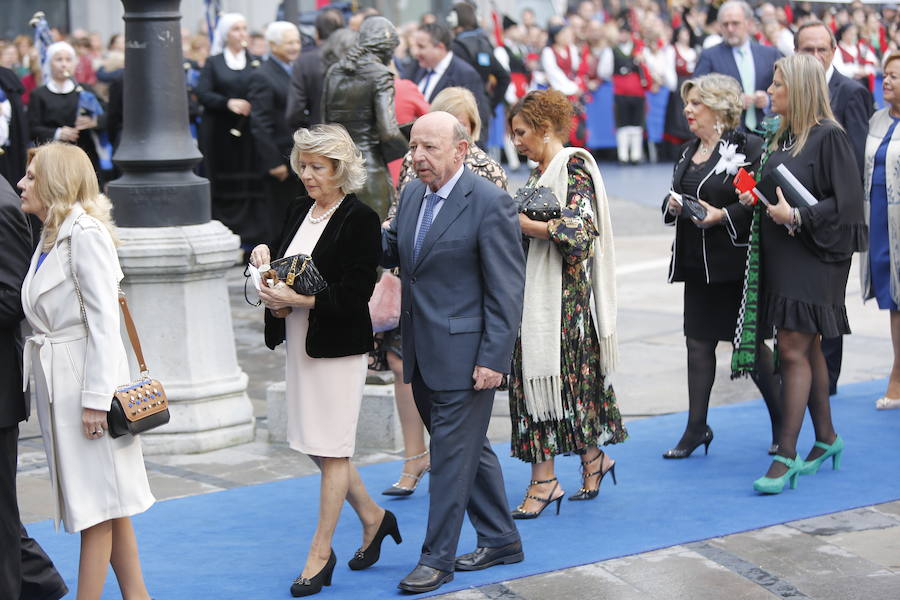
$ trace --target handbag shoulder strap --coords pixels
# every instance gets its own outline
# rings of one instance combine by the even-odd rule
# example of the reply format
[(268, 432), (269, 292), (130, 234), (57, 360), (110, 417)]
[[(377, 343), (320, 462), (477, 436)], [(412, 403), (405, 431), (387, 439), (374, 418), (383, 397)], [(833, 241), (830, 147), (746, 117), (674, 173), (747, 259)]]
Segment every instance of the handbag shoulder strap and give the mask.
[[(130, 341), (142, 375), (149, 373), (143, 355), (137, 331), (132, 318), (130, 312), (124, 292), (117, 285), (119, 295), (118, 299)], [(67, 237), (68, 255), (68, 260), (80, 308), (81, 313), (82, 323), (88, 331), (88, 324), (83, 297), (75, 271), (73, 261), (73, 254), (71, 236)]]
[(149, 373), (148, 369), (144, 360), (141, 346), (137, 331), (130, 312), (125, 294), (120, 289), (118, 300), (123, 316), (127, 332), (142, 375)]

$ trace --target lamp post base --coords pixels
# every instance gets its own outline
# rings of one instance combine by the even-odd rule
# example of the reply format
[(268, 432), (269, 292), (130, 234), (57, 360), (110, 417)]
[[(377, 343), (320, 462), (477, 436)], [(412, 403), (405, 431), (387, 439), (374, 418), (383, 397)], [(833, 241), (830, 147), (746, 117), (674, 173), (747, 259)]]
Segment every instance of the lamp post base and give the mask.
[(169, 424), (141, 435), (144, 452), (150, 454), (202, 452), (253, 441), (255, 423), (252, 405), (246, 393), (248, 377), (238, 366), (225, 273), (233, 265), (240, 239), (217, 220), (198, 225), (164, 227), (118, 228), (122, 244), (118, 250), (125, 277), (124, 286), (150, 369), (165, 387), (170, 405), (171, 419)]

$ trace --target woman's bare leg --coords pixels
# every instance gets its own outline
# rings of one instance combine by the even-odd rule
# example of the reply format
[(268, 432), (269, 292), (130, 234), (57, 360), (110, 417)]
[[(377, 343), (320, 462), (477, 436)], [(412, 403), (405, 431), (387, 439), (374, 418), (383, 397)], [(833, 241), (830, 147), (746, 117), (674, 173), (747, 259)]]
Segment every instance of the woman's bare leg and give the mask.
[[(386, 354), (389, 367), (394, 375), (395, 399), (400, 421), (404, 444), (404, 454), (407, 458), (423, 454), (427, 449), (424, 436), (425, 429), (414, 400), (411, 385), (403, 382), (403, 364), (401, 358), (389, 350)], [(430, 465), (430, 459), (427, 455), (413, 460), (407, 460), (403, 465), (403, 472), (414, 474), (420, 474)], [(416, 479), (402, 475), (397, 483), (401, 487), (412, 489), (416, 487)]]
[(132, 522), (129, 517), (112, 520), (112, 551), (111, 562), (124, 600), (149, 600), (150, 597), (144, 581), (139, 556), (137, 541)]
[(77, 600), (98, 600), (102, 594), (109, 567), (113, 543), (113, 526), (112, 521), (105, 521), (81, 531), (81, 542), (77, 590)]

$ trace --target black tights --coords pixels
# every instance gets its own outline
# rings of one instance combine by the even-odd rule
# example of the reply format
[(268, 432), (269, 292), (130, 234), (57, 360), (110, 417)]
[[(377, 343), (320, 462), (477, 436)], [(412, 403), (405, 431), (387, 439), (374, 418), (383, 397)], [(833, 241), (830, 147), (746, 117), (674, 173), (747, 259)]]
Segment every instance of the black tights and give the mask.
[[(785, 330), (777, 332), (780, 364), (783, 384), (783, 408), (778, 454), (787, 458), (794, 458), (797, 454), (796, 446), (805, 413), (808, 406), (815, 433), (816, 440), (828, 444), (833, 443), (836, 436), (831, 417), (827, 366), (821, 348), (821, 336), (814, 334)], [(773, 462), (767, 474), (770, 477), (778, 477), (786, 472), (787, 467), (779, 462)], [(822, 454), (825, 450), (815, 447), (806, 458), (810, 460)]]
[[(705, 434), (710, 396), (716, 373), (716, 357), (715, 352), (718, 342), (714, 340), (706, 340), (686, 337), (688, 373), (689, 412), (687, 427), (676, 448), (682, 449), (692, 447)], [(760, 343), (758, 350), (757, 371), (751, 376), (763, 397), (769, 413), (772, 430), (772, 443), (777, 441), (781, 410), (779, 410), (781, 383), (774, 371), (774, 362), (773, 353), (764, 343)]]

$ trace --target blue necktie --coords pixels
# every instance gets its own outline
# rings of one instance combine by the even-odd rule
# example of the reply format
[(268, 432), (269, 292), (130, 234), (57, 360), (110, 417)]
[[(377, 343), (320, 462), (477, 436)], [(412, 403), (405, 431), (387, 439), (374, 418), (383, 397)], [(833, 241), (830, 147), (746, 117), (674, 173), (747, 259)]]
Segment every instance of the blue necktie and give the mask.
[[(434, 71), (429, 69), (426, 72), (425, 76), (422, 81), (422, 86), (421, 90), (423, 95), (427, 93), (429, 83)], [(427, 100), (427, 95), (426, 98)]]
[(434, 209), (437, 203), (442, 198), (435, 193), (431, 193), (426, 196), (426, 204), (419, 230), (416, 237), (414, 249), (413, 260), (417, 260), (418, 256), (423, 244), (425, 238), (432, 224), (433, 219)]

